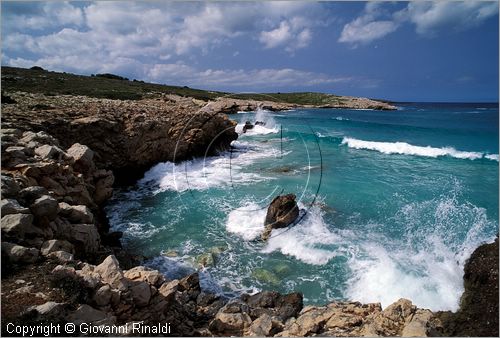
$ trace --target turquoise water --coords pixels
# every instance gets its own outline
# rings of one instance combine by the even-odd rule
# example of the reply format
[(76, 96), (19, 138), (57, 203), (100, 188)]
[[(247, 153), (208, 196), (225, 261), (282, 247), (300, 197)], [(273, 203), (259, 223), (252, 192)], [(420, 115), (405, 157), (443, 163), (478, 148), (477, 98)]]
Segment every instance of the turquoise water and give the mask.
[[(233, 149), (219, 156), (185, 162), (175, 165), (169, 162), (156, 165), (133, 187), (116, 193), (107, 210), (113, 230), (123, 230), (125, 246), (132, 251), (150, 257), (146, 264), (161, 270), (173, 279), (195, 270), (200, 270), (203, 288), (231, 296), (260, 290), (301, 291), (306, 303), (316, 303), (347, 299), (365, 302), (381, 302), (384, 307), (402, 297), (411, 299), (416, 305), (434, 310), (456, 310), (462, 290), (463, 264), (470, 254), (480, 243), (493, 240), (498, 230), (498, 110), (497, 106), (482, 104), (403, 104), (395, 111), (304, 109), (273, 113), (264, 111), (237, 114), (230, 116), (238, 122), (237, 132), (246, 120), (267, 122), (240, 136), (233, 144)], [(267, 204), (279, 193), (296, 193), (304, 217), (292, 228), (274, 230), (268, 242), (260, 241)]]

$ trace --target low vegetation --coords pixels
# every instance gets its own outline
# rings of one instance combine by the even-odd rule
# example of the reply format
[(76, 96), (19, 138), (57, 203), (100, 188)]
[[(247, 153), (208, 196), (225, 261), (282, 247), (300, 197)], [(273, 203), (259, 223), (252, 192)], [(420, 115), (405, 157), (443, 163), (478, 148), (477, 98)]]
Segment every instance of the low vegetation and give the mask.
[(147, 83), (135, 79), (131, 80), (115, 74), (96, 74), (92, 76), (85, 76), (44, 70), (43, 68), (35, 66), (30, 69), (7, 67), (1, 67), (2, 90), (7, 92), (20, 91), (50, 95), (82, 95), (91, 97), (127, 100), (135, 100), (157, 96), (161, 94), (174, 94), (206, 101), (215, 99), (219, 97), (228, 97), (242, 99), (249, 99), (279, 102), (301, 105), (313, 105), (318, 106), (332, 104), (340, 104), (345, 98), (331, 94), (309, 92), (287, 93), (257, 93), (237, 94), (225, 92), (195, 89), (185, 86), (175, 86)]

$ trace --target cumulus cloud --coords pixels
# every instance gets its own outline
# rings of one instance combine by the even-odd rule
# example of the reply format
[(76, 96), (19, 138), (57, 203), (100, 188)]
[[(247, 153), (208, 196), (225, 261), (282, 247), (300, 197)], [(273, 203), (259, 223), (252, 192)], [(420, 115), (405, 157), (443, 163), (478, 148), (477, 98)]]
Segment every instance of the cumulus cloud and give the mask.
[(274, 29), (267, 31), (262, 31), (259, 37), (259, 41), (264, 44), (265, 48), (274, 48), (282, 46), (286, 46), (286, 51), (292, 52), (297, 49), (307, 47), (312, 37), (311, 31), (310, 30), (311, 22), (299, 17), (295, 17), (289, 20), (285, 20), (280, 22), (279, 26)]
[(84, 16), (82, 10), (68, 2), (56, 2), (52, 1), (50, 2), (35, 4), (29, 4), (29, 6), (21, 6), (21, 4), (14, 5), (11, 7), (2, 6), (2, 10), (8, 15), (2, 14), (3, 27), (10, 29), (25, 29), (35, 31), (41, 30), (53, 27), (58, 27), (66, 25), (79, 26), (83, 25), (84, 21)]
[(417, 33), (422, 34), (435, 34), (437, 30), (448, 27), (457, 30), (464, 30), (479, 24), (498, 13), (498, 2), (467, 1), (465, 2), (410, 2), (406, 10), (409, 20), (415, 24)]
[(292, 85), (297, 82), (303, 85), (329, 83), (337, 81), (324, 75), (291, 69), (234, 70), (224, 69), (204, 69), (194, 68), (183, 63), (188, 60), (196, 66), (200, 58), (218, 48), (231, 45), (234, 39), (241, 38), (259, 48), (269, 49), (276, 48), (292, 53), (309, 45), (313, 37), (315, 28), (325, 24), (326, 17), (321, 9), (322, 5), (299, 2), (241, 2), (237, 3), (189, 2), (128, 2), (126, 7), (121, 2), (105, 1), (85, 3), (57, 2), (36, 3), (32, 6), (10, 3), (2, 14), (2, 31), (4, 54), (3, 63), (7, 65), (29, 67), (35, 64), (51, 70), (84, 73), (114, 72), (131, 77), (165, 83), (186, 83), (200, 86), (221, 84), (231, 86), (255, 85), (270, 87), (274, 85)]
[(390, 13), (383, 3), (377, 2), (371, 2), (366, 5), (361, 15), (345, 25), (338, 40), (340, 42), (354, 44), (366, 44), (378, 39), (380, 39), (395, 31), (404, 23), (408, 22), (413, 23), (418, 34), (426, 36), (433, 36), (440, 30), (450, 29), (453, 30), (464, 30), (480, 24), (485, 20), (497, 14), (498, 12), (498, 2), (474, 1), (465, 1), (461, 2), (453, 1), (412, 1), (403, 9)]
[(395, 31), (399, 25), (399, 20), (395, 20), (391, 14), (383, 7), (383, 3), (377, 2), (370, 2), (365, 5), (362, 15), (348, 23), (344, 26), (338, 41), (340, 42), (356, 44), (358, 43), (365, 44), (383, 37)]

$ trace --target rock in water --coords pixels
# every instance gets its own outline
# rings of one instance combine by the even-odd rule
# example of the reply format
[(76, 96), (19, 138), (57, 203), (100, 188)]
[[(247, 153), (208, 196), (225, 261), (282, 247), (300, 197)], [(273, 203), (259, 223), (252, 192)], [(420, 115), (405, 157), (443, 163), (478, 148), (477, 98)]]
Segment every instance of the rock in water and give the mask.
[(295, 200), (296, 196), (293, 194), (288, 194), (286, 195), (278, 196), (273, 199), (268, 208), (265, 221), (265, 229), (261, 237), (264, 241), (268, 239), (273, 229), (286, 227), (291, 224), (296, 220), (299, 215), (299, 209)]
[(243, 133), (246, 133), (246, 131), (254, 128), (254, 126), (250, 121), (246, 121), (244, 126), (243, 127)]

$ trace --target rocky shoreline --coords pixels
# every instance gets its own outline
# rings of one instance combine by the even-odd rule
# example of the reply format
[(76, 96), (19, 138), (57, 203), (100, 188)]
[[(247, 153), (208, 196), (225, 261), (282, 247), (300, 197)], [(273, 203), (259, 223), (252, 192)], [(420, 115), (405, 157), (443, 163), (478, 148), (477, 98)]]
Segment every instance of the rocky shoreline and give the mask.
[[(283, 295), (270, 291), (228, 299), (201, 290), (197, 273), (178, 280), (168, 280), (159, 272), (142, 266), (120, 247), (120, 233), (110, 233), (103, 207), (112, 194), (114, 185), (132, 183), (150, 166), (161, 161), (178, 161), (206, 155), (228, 147), (237, 136), (234, 130), (234, 123), (224, 114), (243, 107), (234, 108), (231, 102), (219, 106), (209, 105), (194, 99), (170, 95), (135, 101), (98, 99), (80, 96), (51, 96), (16, 92), (8, 94), (14, 103), (2, 104), (2, 201), (2, 335), (12, 335), (5, 326), (7, 322), (28, 324), (39, 323), (91, 323), (108, 327), (115, 325), (130, 327), (139, 322), (145, 324), (170, 323), (170, 335), (205, 336), (251, 335), (258, 336), (301, 336), (318, 335), (353, 336), (498, 335), (498, 241), (480, 246), (465, 265), (464, 291), (459, 312), (453, 313), (432, 311), (418, 308), (404, 298), (382, 310), (380, 304), (363, 304), (356, 302), (336, 302), (323, 306), (303, 306), (302, 295), (298, 293)], [(249, 102), (246, 109), (255, 109)], [(259, 107), (269, 109), (261, 102)], [(81, 331), (74, 334), (89, 334)]]

